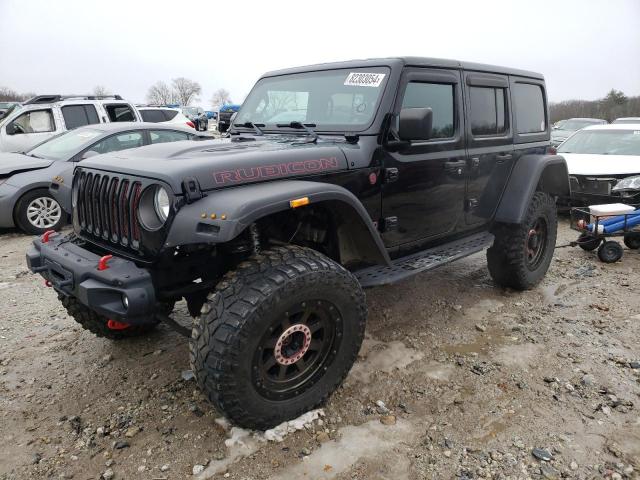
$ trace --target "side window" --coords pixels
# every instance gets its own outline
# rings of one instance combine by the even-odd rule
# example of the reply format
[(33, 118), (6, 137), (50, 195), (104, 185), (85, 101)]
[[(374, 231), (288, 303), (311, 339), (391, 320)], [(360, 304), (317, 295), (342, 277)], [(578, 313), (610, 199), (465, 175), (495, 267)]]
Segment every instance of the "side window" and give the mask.
[(142, 117), (143, 121), (156, 123), (165, 121), (165, 118), (161, 110), (139, 110)]
[(114, 135), (105, 139), (91, 147), (90, 150), (94, 151), (100, 154), (123, 150), (143, 146), (143, 135), (142, 131), (138, 131), (134, 132), (131, 132)]
[(516, 83), (513, 87), (512, 92), (515, 112), (517, 133), (521, 134), (545, 132), (546, 128), (545, 111), (543, 93), (542, 89), (540, 85), (521, 83)]
[(42, 133), (55, 131), (55, 124), (53, 118), (52, 111), (49, 109), (43, 109), (26, 112), (16, 118), (12, 123), (16, 134)]
[(86, 125), (99, 123), (98, 115), (94, 106), (92, 105), (68, 105), (61, 108), (67, 130), (71, 130)]
[(506, 89), (502, 88), (486, 87), (470, 87), (470, 118), (472, 135), (503, 135), (508, 129), (508, 123), (506, 119)]
[(189, 140), (189, 136), (186, 132), (182, 132), (171, 130), (151, 130), (150, 132), (151, 144), (165, 143), (185, 140)]
[(402, 108), (431, 108), (433, 113), (432, 130), (431, 138), (450, 138), (454, 136), (454, 84), (446, 84), (415, 82), (411, 82), (407, 84), (402, 103)]
[(179, 112), (176, 110), (164, 110), (162, 111), (167, 122), (173, 119)]
[(110, 105), (104, 105), (105, 111), (106, 109), (108, 115), (111, 122), (129, 122), (136, 121), (136, 119), (132, 109), (129, 105), (125, 104), (115, 104)]

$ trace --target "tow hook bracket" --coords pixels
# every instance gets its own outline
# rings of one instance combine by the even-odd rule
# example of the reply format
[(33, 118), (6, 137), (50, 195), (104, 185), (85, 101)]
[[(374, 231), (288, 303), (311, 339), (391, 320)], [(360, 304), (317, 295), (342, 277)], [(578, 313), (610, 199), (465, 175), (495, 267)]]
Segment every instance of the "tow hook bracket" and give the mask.
[(99, 271), (103, 271), (109, 268), (108, 261), (112, 259), (114, 257), (111, 255), (105, 255), (99, 259), (97, 269)]
[(107, 323), (107, 327), (112, 330), (122, 330), (126, 329), (130, 327), (130, 324), (125, 323), (110, 319), (108, 319)]
[(53, 230), (48, 230), (46, 231), (45, 231), (41, 238), (42, 243), (48, 243), (51, 236), (55, 235), (57, 231)]

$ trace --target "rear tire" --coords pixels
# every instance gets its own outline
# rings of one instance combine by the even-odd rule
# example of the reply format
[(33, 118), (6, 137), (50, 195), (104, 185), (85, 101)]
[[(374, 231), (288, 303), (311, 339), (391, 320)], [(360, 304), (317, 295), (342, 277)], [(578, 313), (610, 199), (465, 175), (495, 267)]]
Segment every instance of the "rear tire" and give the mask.
[(58, 294), (59, 299), (67, 311), (69, 315), (85, 329), (93, 333), (98, 337), (105, 338), (112, 340), (120, 340), (128, 338), (138, 337), (149, 333), (155, 329), (158, 323), (142, 325), (132, 325), (126, 328), (119, 330), (110, 329), (107, 325), (109, 319), (91, 310), (79, 302), (76, 298)]
[(14, 215), (17, 226), (25, 232), (34, 235), (40, 235), (49, 230), (59, 230), (64, 226), (66, 219), (66, 214), (59, 204), (49, 193), (48, 189), (35, 189), (24, 194), (17, 202), (14, 211)]
[(529, 289), (536, 285), (543, 278), (549, 267), (554, 252), (557, 233), (557, 212), (554, 200), (548, 194), (541, 192), (536, 192), (531, 201), (523, 222), (517, 225), (511, 225), (503, 224), (494, 229), (495, 240), (492, 246), (487, 251), (487, 258), (489, 271), (495, 282), (501, 286), (521, 290)]
[(195, 320), (190, 345), (191, 365), (200, 386), (211, 402), (232, 422), (245, 428), (266, 429), (296, 417), (322, 404), (341, 383), (354, 363), (363, 340), (367, 313), (364, 293), (355, 277), (340, 265), (314, 250), (295, 246), (286, 246), (268, 250), (245, 261), (234, 271), (229, 272), (218, 285), (203, 307), (201, 316)]

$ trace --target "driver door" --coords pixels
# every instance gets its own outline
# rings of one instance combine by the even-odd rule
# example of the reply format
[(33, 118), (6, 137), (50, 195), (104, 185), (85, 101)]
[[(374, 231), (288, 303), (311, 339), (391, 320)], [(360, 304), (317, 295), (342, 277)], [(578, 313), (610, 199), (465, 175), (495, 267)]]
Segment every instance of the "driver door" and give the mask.
[(430, 241), (453, 231), (463, 216), (467, 167), (464, 139), (463, 110), (460, 72), (456, 70), (442, 69), (411, 68), (404, 71), (395, 111), (397, 119), (402, 108), (431, 108), (433, 113), (431, 139), (424, 141), (412, 141), (409, 147), (385, 154), (385, 182), (383, 186), (382, 206), (385, 225), (383, 239), (386, 246), (391, 247), (422, 241)]
[(47, 140), (56, 134), (56, 124), (52, 110), (49, 108), (45, 109), (30, 110), (19, 115), (13, 120), (4, 125), (1, 132), (2, 137), (2, 150), (10, 152), (23, 152)]

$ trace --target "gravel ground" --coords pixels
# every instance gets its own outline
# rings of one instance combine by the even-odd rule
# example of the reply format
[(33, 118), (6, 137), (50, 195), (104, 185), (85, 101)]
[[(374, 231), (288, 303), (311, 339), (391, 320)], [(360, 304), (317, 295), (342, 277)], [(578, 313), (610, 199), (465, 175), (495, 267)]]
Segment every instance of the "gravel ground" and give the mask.
[[(82, 330), (64, 311), (52, 290), (44, 287), (42, 279), (27, 272), (23, 255), (31, 239), (16, 232), (0, 232), (0, 479), (53, 478), (98, 479), (172, 479), (177, 478), (290, 479), (555, 478), (640, 478), (640, 299), (637, 279), (640, 268), (639, 253), (626, 250), (621, 263), (602, 265), (594, 255), (575, 248), (558, 249), (549, 273), (539, 288), (523, 293), (496, 288), (488, 275), (482, 253), (394, 286), (367, 291), (370, 312), (367, 337), (358, 361), (347, 380), (322, 409), (289, 429), (301, 428), (278, 441), (269, 436), (230, 428), (199, 392), (189, 375), (187, 340), (163, 326), (147, 338), (111, 343)], [(576, 236), (562, 223), (558, 242), (564, 244)], [(189, 322), (183, 305), (177, 305), (176, 318)]]

